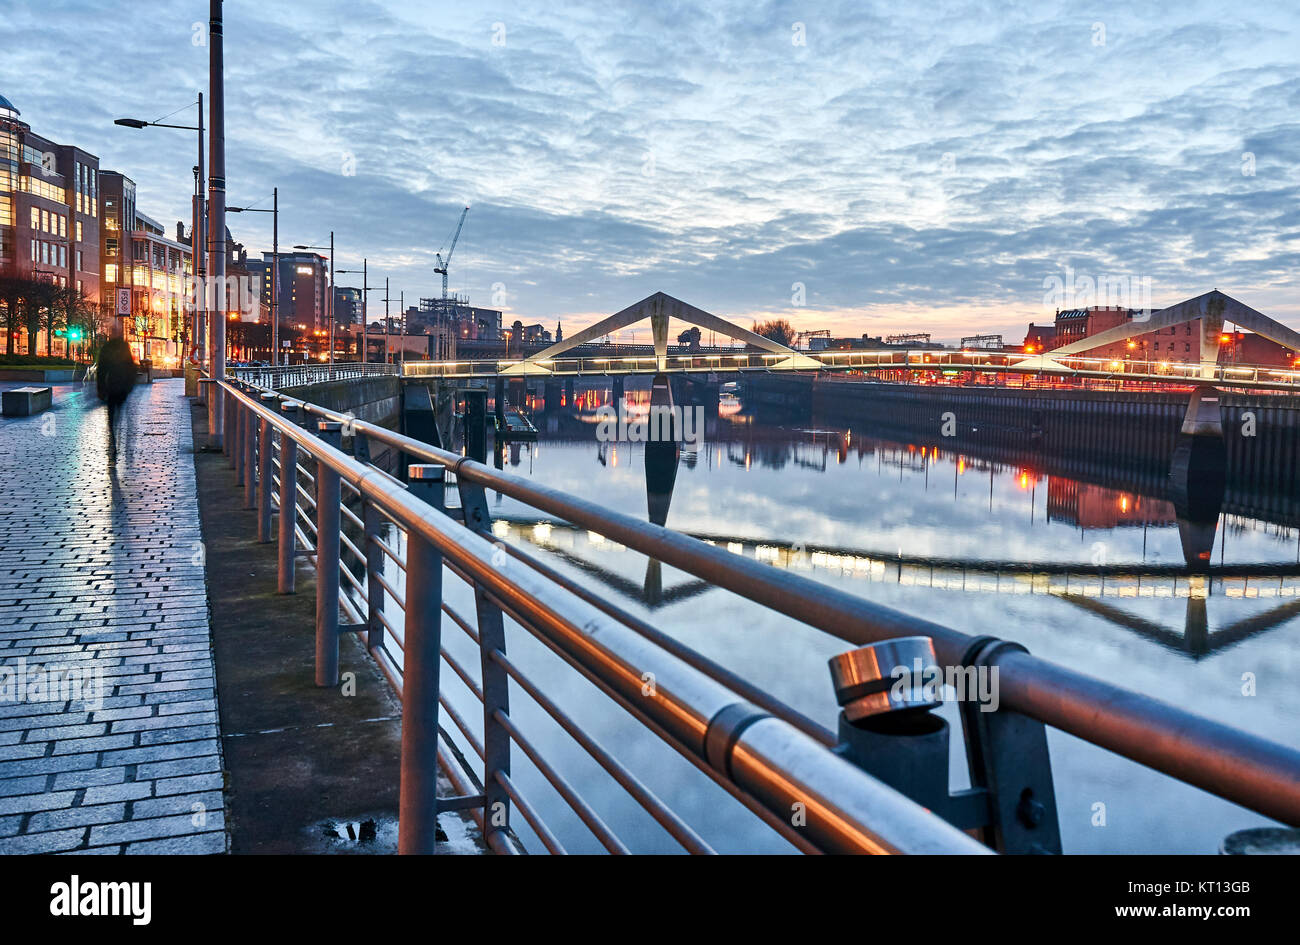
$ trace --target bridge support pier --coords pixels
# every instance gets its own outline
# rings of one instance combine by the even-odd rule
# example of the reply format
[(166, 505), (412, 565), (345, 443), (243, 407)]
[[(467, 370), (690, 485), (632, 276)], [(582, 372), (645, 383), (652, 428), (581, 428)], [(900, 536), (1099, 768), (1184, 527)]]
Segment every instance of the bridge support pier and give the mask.
[(611, 396), (612, 404), (617, 410), (623, 402), (625, 394), (624, 387), (624, 378), (621, 376), (616, 376), (611, 379)]
[(1209, 567), (1225, 490), (1227, 457), (1218, 390), (1203, 384), (1193, 392), (1174, 452), (1170, 468), (1171, 495), (1174, 503), (1185, 560), (1190, 568), (1205, 569)]
[(499, 375), (495, 380), (494, 401), (494, 412), (498, 421), (503, 421), (505, 417), (505, 406), (506, 392), (505, 379)]
[(707, 382), (700, 386), (701, 396), (700, 403), (704, 411), (705, 427), (704, 431), (708, 436), (716, 433), (719, 416), (721, 385), (716, 376), (711, 374)]
[(573, 377), (569, 377), (564, 379), (564, 403), (567, 408), (573, 409), (575, 404), (575, 381)]
[(477, 462), (486, 463), (487, 455), (487, 427), (488, 423), (487, 400), (487, 391), (482, 389), (468, 389), (463, 392), (464, 410), (464, 440), (467, 456)]
[[(438, 426), (433, 393), (428, 386), (420, 385), (407, 385), (402, 400), (401, 433), (439, 448), (443, 446)], [(398, 458), (398, 475), (405, 482), (408, 465), (414, 462), (417, 458), (403, 452)]]

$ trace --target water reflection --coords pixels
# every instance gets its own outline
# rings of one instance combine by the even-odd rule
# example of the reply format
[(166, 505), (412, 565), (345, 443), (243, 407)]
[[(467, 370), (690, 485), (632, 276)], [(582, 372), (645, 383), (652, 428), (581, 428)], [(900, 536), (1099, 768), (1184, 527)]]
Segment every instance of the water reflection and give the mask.
[[(1300, 610), (1300, 516), (1292, 497), (1251, 491), (1225, 470), (1220, 487), (1200, 468), (1181, 485), (1164, 469), (1138, 461), (1110, 464), (1027, 448), (988, 448), (905, 430), (772, 415), (740, 394), (723, 402), (698, 452), (682, 452), (673, 444), (601, 443), (595, 437), (595, 409), (610, 402), (611, 392), (592, 385), (548, 413), (539, 443), (505, 443), (495, 451), (498, 465), (783, 569), (973, 634), (990, 633), (1022, 643), (1039, 655), (1286, 744), (1299, 744), (1300, 693), (1286, 682)], [(575, 581), (605, 589), (623, 607), (754, 682), (821, 723), (833, 728), (836, 712), (824, 662), (848, 644), (730, 595), (592, 532), (547, 518), (500, 495), (491, 495), (495, 537), (527, 547)], [(1064, 846), (1068, 852), (1213, 851), (1225, 833), (1265, 821), (1060, 733), (1050, 734)], [(746, 816), (725, 815), (712, 790), (676, 759), (642, 771), (662, 797), (691, 818), (721, 850), (780, 849)], [(651, 738), (592, 691), (571, 695), (566, 708), (609, 743), (652, 753)], [(645, 849), (672, 850), (650, 826), (643, 827), (616, 787), (606, 790), (595, 776), (589, 784), (596, 805)], [(553, 668), (522, 632), (511, 656), (567, 694), (573, 673)], [(1090, 821), (1093, 803), (1106, 802), (1114, 827), (1097, 830)], [(566, 753), (564, 736), (536, 736), (547, 752)], [(1242, 695), (1246, 671), (1267, 681), (1252, 698)], [(627, 390), (628, 405), (649, 405), (649, 390)], [(583, 849), (583, 829), (575, 823), (564, 839)], [(535, 397), (523, 407), (540, 417), (544, 398)], [(564, 823), (562, 803), (546, 809)]]

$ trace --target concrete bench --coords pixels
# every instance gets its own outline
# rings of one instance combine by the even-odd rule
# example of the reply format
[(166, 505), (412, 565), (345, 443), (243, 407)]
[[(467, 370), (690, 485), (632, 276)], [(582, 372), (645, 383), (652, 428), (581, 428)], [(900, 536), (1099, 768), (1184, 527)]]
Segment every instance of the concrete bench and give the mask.
[(22, 387), (3, 391), (0, 395), (2, 413), (6, 416), (28, 416), (50, 408), (52, 404), (52, 387)]

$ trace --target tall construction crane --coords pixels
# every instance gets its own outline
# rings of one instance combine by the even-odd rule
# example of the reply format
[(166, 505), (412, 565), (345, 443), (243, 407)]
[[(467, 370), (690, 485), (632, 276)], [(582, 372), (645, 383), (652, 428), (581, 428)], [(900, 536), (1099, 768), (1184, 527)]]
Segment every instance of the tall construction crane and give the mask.
[(448, 267), (463, 226), (469, 208), (467, 205), (463, 210), (448, 249), (446, 259), (442, 258), (441, 251), (436, 254), (437, 264), (434, 271), (442, 275), (442, 299), (448, 299)]

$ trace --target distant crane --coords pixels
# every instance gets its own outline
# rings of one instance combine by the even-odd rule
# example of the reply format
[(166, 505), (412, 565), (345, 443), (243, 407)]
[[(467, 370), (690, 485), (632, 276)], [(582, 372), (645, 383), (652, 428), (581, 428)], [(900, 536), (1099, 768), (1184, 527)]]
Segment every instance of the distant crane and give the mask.
[(434, 271), (442, 275), (442, 299), (446, 300), (448, 296), (448, 267), (466, 217), (470, 207), (466, 206), (463, 210), (448, 249), (445, 261), (440, 251), (435, 254), (437, 261)]

